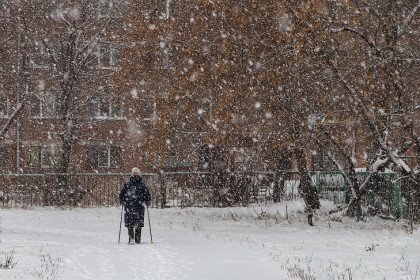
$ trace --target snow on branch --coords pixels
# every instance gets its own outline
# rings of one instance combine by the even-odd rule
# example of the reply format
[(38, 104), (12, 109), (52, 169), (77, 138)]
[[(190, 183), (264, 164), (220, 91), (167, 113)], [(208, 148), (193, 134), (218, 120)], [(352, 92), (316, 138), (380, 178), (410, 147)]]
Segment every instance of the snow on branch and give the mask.
[[(330, 151), (328, 151), (326, 155), (335, 165), (339, 170), (342, 175), (351, 188), (352, 192), (354, 192), (354, 187), (352, 182), (348, 176), (346, 171), (345, 170), (341, 165), (332, 155)], [(354, 195), (356, 194), (354, 193), (353, 193)]]
[(375, 117), (370, 114), (368, 108), (366, 108), (358, 94), (344, 78), (339, 71), (336, 66), (330, 63), (330, 64), (334, 70), (337, 77), (340, 82), (350, 94), (350, 97), (356, 105), (360, 108), (362, 113), (367, 120), (370, 127), (375, 134), (378, 141), (381, 147), (385, 152), (392, 162), (398, 166), (406, 174), (411, 173), (411, 169), (408, 166), (400, 157), (398, 153), (398, 150), (394, 151), (386, 142), (381, 135), (381, 133), (376, 120)]
[(373, 174), (376, 174), (378, 171), (380, 169), (386, 165), (388, 163), (389, 159), (390, 158), (386, 158), (382, 159), (378, 157), (377, 157), (376, 161), (373, 163), (371, 172), (369, 174), (367, 177), (360, 186), (359, 190), (362, 191), (363, 191), (369, 186), (368, 183)]

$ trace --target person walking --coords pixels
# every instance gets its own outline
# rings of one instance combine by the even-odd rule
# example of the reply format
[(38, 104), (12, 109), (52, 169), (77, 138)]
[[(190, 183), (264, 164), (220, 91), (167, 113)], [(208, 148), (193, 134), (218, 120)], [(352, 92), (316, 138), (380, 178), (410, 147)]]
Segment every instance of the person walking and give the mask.
[(135, 166), (132, 170), (130, 180), (124, 184), (119, 196), (120, 202), (124, 207), (125, 211), (124, 216), (124, 223), (128, 230), (129, 240), (129, 244), (139, 244), (141, 241), (141, 230), (144, 225), (144, 221), (145, 207), (150, 206), (151, 200), (150, 192), (149, 191), (142, 179), (140, 169)]

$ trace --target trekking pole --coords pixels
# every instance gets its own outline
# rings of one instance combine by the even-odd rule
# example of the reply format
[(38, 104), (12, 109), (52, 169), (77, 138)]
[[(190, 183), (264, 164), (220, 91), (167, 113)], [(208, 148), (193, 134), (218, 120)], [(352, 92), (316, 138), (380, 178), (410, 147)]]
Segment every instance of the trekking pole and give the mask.
[(121, 229), (122, 221), (123, 213), (123, 209), (124, 205), (122, 205), (121, 211), (121, 215), (120, 224), (119, 231), (118, 244), (120, 244)]
[(150, 218), (148, 206), (147, 205), (147, 210), (148, 218), (149, 226), (151, 241), (151, 243), (153, 243), (152, 234), (151, 227)]

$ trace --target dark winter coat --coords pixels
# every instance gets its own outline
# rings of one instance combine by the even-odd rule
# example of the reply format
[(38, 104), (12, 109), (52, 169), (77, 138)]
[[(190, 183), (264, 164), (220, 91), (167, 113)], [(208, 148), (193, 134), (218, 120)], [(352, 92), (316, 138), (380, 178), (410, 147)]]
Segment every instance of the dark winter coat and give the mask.
[(144, 227), (144, 216), (145, 206), (149, 206), (151, 202), (151, 197), (148, 189), (142, 180), (143, 179), (139, 176), (136, 175), (131, 177), (129, 182), (125, 183), (124, 186), (119, 195), (120, 203), (124, 205), (125, 212), (124, 219), (126, 227), (131, 226), (137, 226)]

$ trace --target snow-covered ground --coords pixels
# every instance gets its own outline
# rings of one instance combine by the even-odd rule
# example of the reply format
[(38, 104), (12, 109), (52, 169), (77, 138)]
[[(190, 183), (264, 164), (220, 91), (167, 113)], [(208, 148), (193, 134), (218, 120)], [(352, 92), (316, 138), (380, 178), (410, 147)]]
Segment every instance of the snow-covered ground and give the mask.
[(127, 245), (127, 231), (123, 227), (121, 244), (117, 244), (121, 208), (74, 209), (37, 208), (28, 210), (16, 209), (0, 209), (0, 262), (10, 255), (17, 264), (13, 269), (0, 269), (0, 279), (149, 279), (192, 279), (196, 280), (207, 279), (411, 279), (420, 279), (420, 231), (414, 227), (413, 233), (408, 232), (403, 221), (398, 222), (386, 221), (375, 218), (360, 223), (337, 215), (329, 216), (325, 213), (334, 206), (325, 200), (316, 218), (314, 227), (308, 226), (302, 213), (303, 205), (297, 201), (273, 205), (256, 205), (245, 208), (190, 208), (150, 209), (153, 238), (153, 245), (150, 241), (149, 228), (144, 227), (141, 245)]

